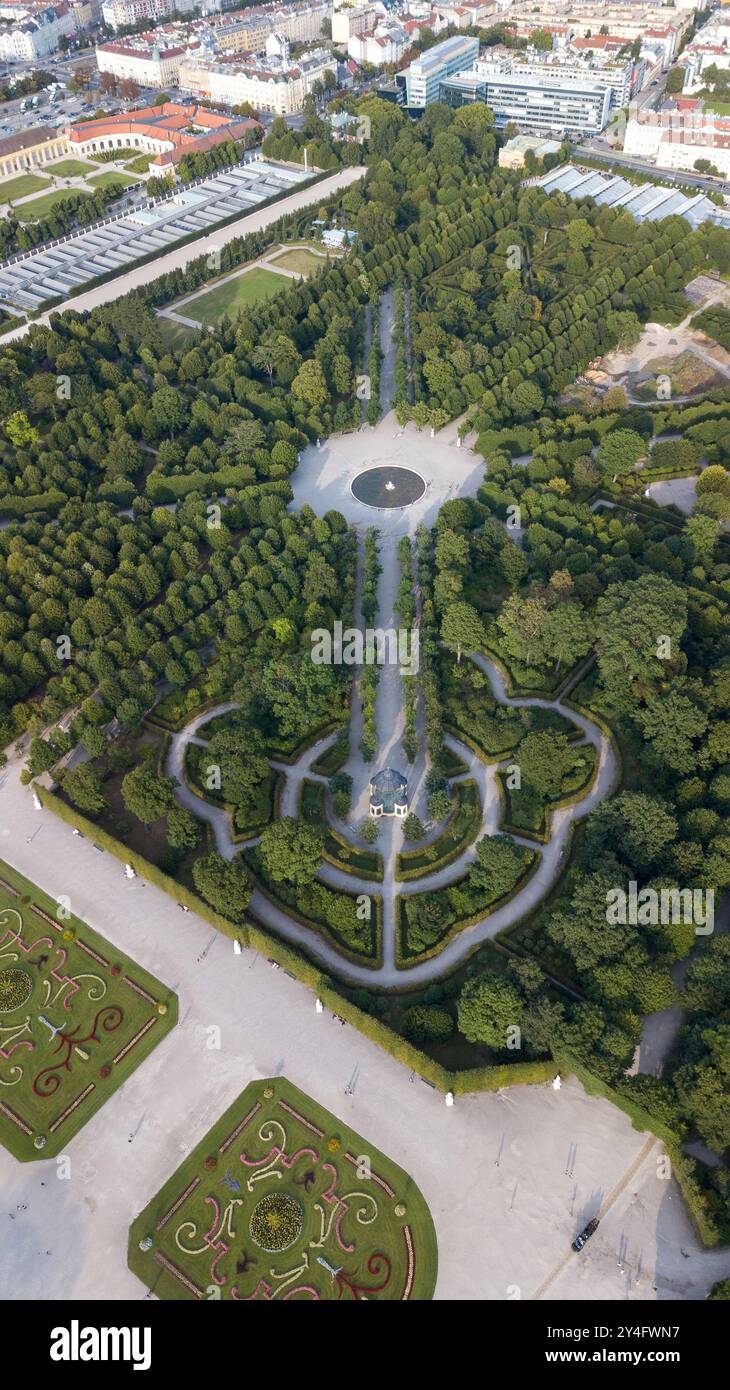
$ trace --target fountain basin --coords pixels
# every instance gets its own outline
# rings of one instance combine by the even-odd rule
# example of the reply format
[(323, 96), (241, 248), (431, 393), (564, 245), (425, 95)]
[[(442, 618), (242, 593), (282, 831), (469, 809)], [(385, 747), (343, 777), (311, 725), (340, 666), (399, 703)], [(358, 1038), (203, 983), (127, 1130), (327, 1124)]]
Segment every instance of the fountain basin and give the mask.
[(396, 466), (377, 466), (365, 470), (356, 476), (350, 484), (352, 494), (358, 501), (375, 508), (400, 508), (411, 504), (419, 499), (425, 491), (426, 484), (423, 478), (413, 470)]

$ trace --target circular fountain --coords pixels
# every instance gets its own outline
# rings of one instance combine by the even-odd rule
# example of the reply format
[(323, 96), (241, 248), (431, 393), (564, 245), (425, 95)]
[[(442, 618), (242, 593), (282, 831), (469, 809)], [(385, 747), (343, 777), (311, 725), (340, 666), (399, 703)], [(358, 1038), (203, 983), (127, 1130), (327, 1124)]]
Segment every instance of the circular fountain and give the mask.
[(357, 475), (351, 482), (351, 492), (358, 501), (375, 508), (398, 508), (407, 506), (418, 500), (425, 491), (426, 485), (424, 479), (413, 470), (396, 466), (376, 466), (368, 469)]

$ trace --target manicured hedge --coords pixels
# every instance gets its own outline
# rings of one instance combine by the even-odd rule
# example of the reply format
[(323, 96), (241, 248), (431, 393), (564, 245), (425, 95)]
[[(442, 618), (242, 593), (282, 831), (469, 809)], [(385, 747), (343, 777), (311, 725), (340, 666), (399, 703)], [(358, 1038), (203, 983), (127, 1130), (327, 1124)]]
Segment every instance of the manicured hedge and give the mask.
[(429, 875), (449, 865), (459, 858), (477, 836), (481, 827), (482, 807), (477, 784), (472, 778), (454, 786), (456, 803), (440, 835), (429, 845), (411, 850), (403, 850), (398, 854), (396, 862), (396, 878), (400, 881), (412, 881)]
[(513, 813), (519, 809), (505, 784), (503, 771), (497, 771), (496, 780), (499, 791), (501, 806), (500, 829), (508, 833), (525, 836), (540, 843), (547, 843), (550, 837), (550, 814), (554, 811), (572, 804), (586, 793), (594, 782), (597, 773), (598, 761), (596, 750), (592, 744), (580, 745), (579, 752), (586, 755), (589, 765), (577, 784), (557, 799), (540, 802), (541, 812), (539, 823), (528, 826), (519, 822), (519, 817)]
[[(539, 850), (534, 850), (532, 858), (510, 891), (489, 905), (482, 907), (470, 917), (453, 923), (438, 941), (426, 950), (408, 955), (404, 949), (407, 944), (407, 925), (404, 894), (398, 897), (396, 905), (396, 964), (405, 969), (418, 964), (438, 954), (461, 932), (475, 925), (512, 901), (527, 883), (539, 866), (541, 857)], [(473, 949), (477, 950), (482, 943), (476, 942)], [(450, 883), (448, 887), (456, 886)]]
[[(371, 900), (375, 908), (375, 920), (370, 925), (370, 955), (364, 950), (359, 951), (322, 917), (305, 916), (292, 901), (281, 895), (287, 888), (292, 898), (296, 898), (298, 890), (292, 885), (271, 884), (264, 882), (261, 876), (261, 863), (254, 848), (243, 850), (247, 871), (256, 888), (274, 907), (330, 944), (334, 944), (344, 959), (374, 969), (381, 963), (382, 951), (382, 897), (373, 893)], [(356, 894), (347, 894), (344, 889), (334, 887), (318, 880), (316, 885), (342, 897), (349, 897), (356, 903)]]
[(129, 863), (136, 872), (164, 891), (177, 902), (191, 909), (230, 939), (244, 940), (245, 930), (237, 927), (219, 914), (199, 896), (179, 883), (133, 850), (123, 844), (66, 803), (44, 786), (35, 781), (33, 786), (43, 806), (52, 811), (63, 820), (77, 829), (93, 843), (108, 851), (122, 863)]
[(30, 513), (40, 511), (47, 512), (52, 515), (57, 513), (69, 500), (65, 494), (57, 490), (50, 490), (44, 493), (24, 496), (8, 495), (0, 498), (0, 515), (8, 515), (15, 517), (23, 518)]
[(382, 857), (378, 851), (352, 844), (331, 824), (327, 816), (325, 801), (325, 785), (305, 777), (302, 782), (299, 791), (299, 816), (306, 821), (315, 820), (321, 823), (325, 838), (324, 860), (345, 873), (371, 881), (378, 882), (383, 879), (383, 866)]
[(192, 492), (198, 492), (206, 496), (221, 495), (227, 488), (247, 486), (251, 479), (251, 469), (249, 465), (227, 465), (211, 473), (199, 471), (167, 475), (154, 471), (149, 474), (146, 484), (146, 493), (151, 502), (156, 505), (173, 502), (185, 497)]
[(311, 765), (311, 771), (316, 774), (328, 777), (332, 776), (344, 766), (349, 756), (349, 734), (345, 729), (337, 738), (330, 747), (321, 754)]

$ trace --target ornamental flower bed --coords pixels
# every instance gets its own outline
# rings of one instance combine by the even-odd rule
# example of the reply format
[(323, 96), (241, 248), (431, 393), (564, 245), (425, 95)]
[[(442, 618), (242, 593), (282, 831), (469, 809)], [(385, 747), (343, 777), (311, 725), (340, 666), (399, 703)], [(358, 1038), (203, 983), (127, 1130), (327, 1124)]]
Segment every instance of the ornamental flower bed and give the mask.
[(26, 1003), (32, 992), (33, 986), (31, 978), (26, 971), (16, 968), (10, 968), (0, 971), (0, 1013), (4, 1014), (12, 1012)]
[(250, 1234), (255, 1243), (263, 1250), (269, 1253), (277, 1253), (288, 1249), (300, 1237), (303, 1226), (303, 1214), (301, 1204), (295, 1199), (285, 1193), (276, 1193), (263, 1197), (253, 1210), (250, 1223)]
[(281, 1076), (251, 1083), (194, 1149), (131, 1226), (128, 1251), (129, 1267), (159, 1299), (204, 1301), (213, 1285), (222, 1301), (426, 1301), (433, 1296), (437, 1266), (436, 1240), (430, 1213), (415, 1182), (368, 1140), (354, 1132)]
[(60, 1152), (116, 1089), (123, 1083), (176, 1022), (177, 1002), (160, 983), (116, 951), (79, 919), (59, 918), (57, 904), (0, 861), (0, 1141), (19, 1161), (46, 1159)]

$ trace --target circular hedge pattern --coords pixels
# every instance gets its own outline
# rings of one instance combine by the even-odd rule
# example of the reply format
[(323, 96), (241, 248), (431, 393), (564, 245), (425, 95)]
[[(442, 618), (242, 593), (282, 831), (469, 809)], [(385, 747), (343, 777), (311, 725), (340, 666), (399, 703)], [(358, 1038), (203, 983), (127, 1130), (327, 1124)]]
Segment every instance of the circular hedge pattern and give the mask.
[(303, 1214), (301, 1204), (294, 1198), (284, 1193), (274, 1193), (266, 1196), (259, 1201), (253, 1210), (250, 1221), (250, 1234), (257, 1246), (268, 1253), (276, 1253), (286, 1250), (300, 1237), (303, 1227)]
[(32, 992), (33, 985), (30, 975), (24, 970), (17, 968), (11, 968), (0, 971), (0, 1013), (12, 1012), (22, 1006), (29, 998)]

